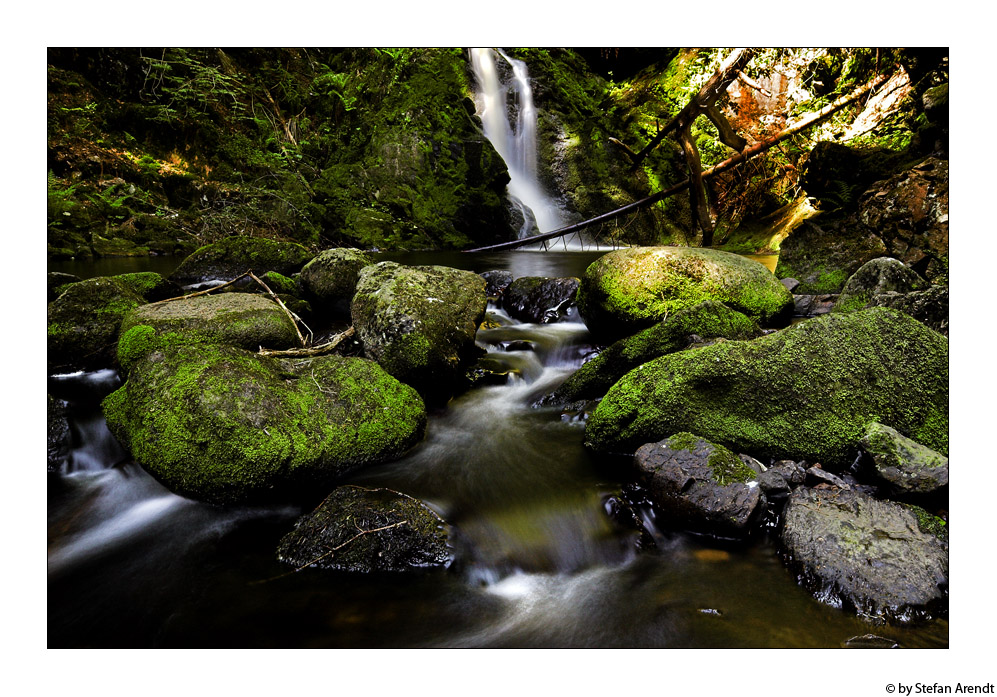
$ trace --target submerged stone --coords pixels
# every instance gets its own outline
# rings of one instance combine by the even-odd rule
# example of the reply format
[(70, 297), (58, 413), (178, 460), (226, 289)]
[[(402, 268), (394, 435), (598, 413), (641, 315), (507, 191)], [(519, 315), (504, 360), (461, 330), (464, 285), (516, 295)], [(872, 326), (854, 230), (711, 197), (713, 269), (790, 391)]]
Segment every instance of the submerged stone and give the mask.
[(175, 493), (215, 503), (230, 503), (283, 497), (308, 486), (325, 485), (355, 468), (396, 458), (421, 439), (427, 422), (423, 401), (413, 389), (395, 380), (371, 360), (335, 356), (279, 361), (226, 345), (186, 345), (157, 349), (134, 364), (124, 385), (105, 399), (102, 406), (110, 430), (142, 466)]
[(226, 344), (249, 350), (261, 348), (284, 349), (299, 345), (295, 326), (289, 317), (271, 300), (263, 296), (244, 293), (222, 293), (156, 304), (144, 305), (128, 313), (122, 322), (117, 354), (120, 365), (127, 371), (133, 363), (154, 350), (169, 346), (201, 344)]
[(382, 262), (364, 268), (360, 273), (352, 306), (352, 318), (367, 357), (377, 361), (387, 372), (417, 389), (428, 401), (437, 402), (448, 399), (479, 352), (475, 345), (475, 334), (484, 316), (487, 302), (484, 279), (475, 273), (439, 266), (405, 266), (392, 262)]
[(181, 285), (188, 285), (216, 280), (229, 281), (251, 270), (259, 277), (272, 270), (286, 276), (295, 273), (311, 258), (311, 254), (300, 244), (253, 237), (230, 237), (200, 248), (187, 257), (170, 276), (170, 280)]
[(638, 446), (686, 430), (735, 450), (759, 456), (818, 462), (831, 467), (847, 467), (853, 462), (868, 424), (877, 420), (944, 454), (948, 448), (948, 340), (904, 314), (879, 307), (852, 313), (825, 315), (751, 341), (720, 343), (655, 359), (629, 372), (612, 387), (589, 419), (585, 436), (588, 445), (599, 451), (634, 452)]
[(577, 297), (579, 311), (590, 330), (597, 335), (617, 338), (628, 335), (652, 325), (671, 313), (707, 300), (715, 300), (766, 325), (780, 326), (789, 322), (793, 312), (792, 296), (785, 286), (761, 263), (730, 253), (717, 250), (680, 247), (633, 247), (608, 253), (591, 264), (583, 276)]
[(863, 450), (873, 460), (877, 474), (888, 482), (897, 492), (921, 494), (932, 493), (948, 485), (948, 458), (903, 436), (894, 429), (879, 423), (871, 423), (860, 442)]
[(886, 501), (881, 501), (855, 490), (801, 488), (792, 493), (784, 510), (781, 540), (789, 562), (800, 571), (804, 583), (819, 597), (834, 604), (842, 603), (865, 615), (901, 619), (912, 619), (943, 611), (947, 597), (948, 573), (948, 543), (925, 530), (909, 507)]
[(687, 348), (693, 336), (701, 340), (721, 337), (728, 339), (750, 339), (759, 336), (761, 332), (754, 321), (716, 301), (705, 301), (697, 305), (677, 311), (655, 325), (632, 336), (619, 340), (584, 364), (552, 393), (540, 400), (539, 405), (562, 405), (582, 399), (593, 399), (603, 396), (621, 377), (634, 368), (655, 358)]
[(664, 519), (681, 527), (719, 536), (743, 535), (756, 518), (764, 499), (757, 479), (758, 474), (733, 452), (689, 433), (680, 433), (660, 442), (645, 444), (637, 450), (634, 461), (653, 503)]
[(348, 485), (337, 488), (313, 511), (298, 520), (293, 531), (282, 538), (277, 551), (278, 561), (300, 568), (307, 567), (366, 573), (382, 571), (399, 572), (415, 568), (448, 566), (451, 558), (448, 527), (442, 519), (422, 502), (404, 494), (387, 489), (369, 489), (358, 486)]

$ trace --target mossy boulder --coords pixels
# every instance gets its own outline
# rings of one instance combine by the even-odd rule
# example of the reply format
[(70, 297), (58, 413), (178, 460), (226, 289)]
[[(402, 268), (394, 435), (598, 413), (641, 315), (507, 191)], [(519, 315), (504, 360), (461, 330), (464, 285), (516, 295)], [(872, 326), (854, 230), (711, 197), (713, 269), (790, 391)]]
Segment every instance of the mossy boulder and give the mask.
[(834, 312), (849, 312), (867, 307), (874, 296), (888, 292), (905, 293), (926, 288), (928, 283), (901, 261), (888, 257), (879, 257), (864, 264), (849, 278), (841, 292), (832, 310)]
[(278, 560), (298, 568), (309, 567), (366, 573), (383, 571), (399, 572), (417, 568), (449, 566), (452, 557), (448, 527), (442, 519), (422, 502), (399, 492), (381, 488), (375, 490), (347, 484), (336, 489), (315, 510), (299, 519), (294, 529), (280, 540), (277, 553)]
[(298, 280), (273, 271), (270, 271), (259, 278), (278, 296), (286, 296), (297, 297), (301, 295), (301, 287)]
[(780, 244), (780, 253), (775, 272), (779, 278), (791, 277), (800, 281), (794, 292), (800, 294), (820, 294), (839, 293), (850, 276), (856, 272), (864, 263), (888, 253), (885, 244), (873, 231), (864, 228), (853, 219), (847, 220), (819, 217), (800, 223)]
[(661, 519), (671, 525), (719, 536), (736, 536), (745, 534), (756, 519), (765, 500), (758, 482), (758, 474), (733, 452), (689, 433), (678, 433), (663, 441), (645, 444), (638, 449), (634, 458), (634, 464)]
[(47, 300), (50, 302), (55, 299), (68, 284), (79, 282), (81, 278), (75, 275), (61, 272), (48, 272), (47, 277)]
[(768, 457), (819, 462), (826, 467), (846, 467), (853, 462), (868, 424), (876, 420), (945, 455), (948, 450), (948, 339), (904, 314), (881, 307), (850, 313), (824, 315), (752, 341), (722, 343), (660, 357), (629, 372), (611, 388), (588, 421), (585, 436), (588, 445), (599, 451), (633, 452), (638, 446), (686, 430), (739, 452)]
[(921, 519), (943, 522), (921, 510), (919, 517), (913, 507), (875, 499), (856, 490), (799, 488), (791, 494), (784, 510), (781, 542), (788, 561), (799, 573), (805, 585), (822, 600), (852, 608), (863, 615), (898, 620), (909, 620), (927, 617), (944, 612), (947, 601), (948, 571), (948, 545), (946, 539), (932, 533)]
[(118, 335), (122, 319), (131, 310), (145, 303), (145, 299), (130, 285), (112, 277), (97, 277), (71, 284), (53, 301), (48, 304), (48, 326), (47, 330), (48, 368), (50, 372), (81, 369), (87, 370), (115, 366)]
[(177, 297), (183, 294), (182, 288), (175, 283), (154, 272), (136, 272), (117, 275), (112, 277), (131, 288), (148, 302), (154, 302), (173, 297)]
[(715, 300), (764, 324), (778, 326), (789, 322), (794, 307), (791, 293), (761, 263), (733, 254), (717, 250), (679, 247), (633, 247), (608, 253), (591, 264), (583, 276), (576, 300), (579, 311), (589, 329), (598, 336), (619, 338), (653, 325), (670, 313), (709, 300)]
[(874, 463), (875, 472), (897, 493), (927, 494), (935, 492), (948, 485), (948, 458), (906, 437), (889, 427), (879, 423), (871, 423), (860, 442), (862, 449)]
[(761, 334), (756, 322), (716, 301), (708, 300), (692, 307), (679, 310), (653, 326), (627, 338), (619, 340), (585, 363), (552, 393), (541, 400), (541, 405), (561, 405), (580, 400), (588, 400), (600, 398), (621, 378), (632, 369), (655, 358), (687, 348), (691, 342), (720, 338), (736, 340), (753, 339)]
[(282, 362), (225, 345), (184, 345), (159, 349), (134, 364), (125, 384), (101, 403), (110, 430), (142, 466), (172, 491), (184, 496), (221, 504), (272, 499), (291, 495), (306, 487), (325, 485), (359, 467), (396, 458), (420, 440), (427, 424), (424, 403), (414, 390), (391, 377), (370, 360), (334, 356)]
[(464, 371), (479, 353), (475, 346), (475, 334), (483, 318), (487, 302), (484, 278), (471, 272), (439, 266), (406, 266), (392, 262), (380, 262), (361, 270), (351, 308), (352, 319), (366, 356), (378, 362), (387, 372), (415, 388), (430, 402), (445, 401), (452, 394)]
[(503, 300), (503, 307), (511, 316), (524, 322), (539, 323), (548, 323), (557, 321), (566, 315), (568, 307), (573, 303), (581, 279), (572, 277), (560, 278), (532, 277), (528, 276), (515, 279), (504, 289)]
[(137, 361), (152, 351), (169, 346), (201, 344), (226, 344), (253, 351), (261, 347), (277, 349), (284, 349), (299, 345), (297, 332), (290, 318), (271, 300), (259, 295), (243, 293), (222, 293), (156, 304), (144, 305), (129, 312), (122, 320), (117, 355), (120, 366), (127, 371)]
[(201, 247), (185, 259), (170, 276), (170, 280), (181, 285), (189, 285), (218, 280), (229, 281), (251, 269), (258, 277), (272, 270), (285, 276), (299, 271), (312, 255), (304, 246), (296, 243), (249, 237), (229, 237), (218, 242)]
[(316, 304), (348, 314), (361, 269), (374, 263), (374, 259), (368, 254), (355, 248), (335, 248), (325, 250), (305, 265), (301, 272), (301, 282), (308, 295), (315, 300)]

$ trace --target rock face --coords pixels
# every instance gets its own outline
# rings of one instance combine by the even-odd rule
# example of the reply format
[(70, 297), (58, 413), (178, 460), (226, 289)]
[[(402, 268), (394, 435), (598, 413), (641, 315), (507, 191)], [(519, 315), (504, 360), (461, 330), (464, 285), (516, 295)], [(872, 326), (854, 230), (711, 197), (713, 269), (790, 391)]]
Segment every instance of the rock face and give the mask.
[(307, 292), (319, 305), (348, 314), (361, 269), (375, 262), (369, 255), (355, 248), (335, 248), (325, 250), (305, 265), (301, 272), (301, 282)]
[(881, 307), (851, 313), (824, 315), (749, 342), (726, 342), (660, 357), (629, 372), (610, 389), (587, 423), (585, 441), (598, 451), (632, 452), (639, 446), (681, 431), (696, 433), (709, 440), (751, 455), (818, 462), (831, 467), (848, 467), (856, 458), (859, 442), (870, 422), (879, 421), (944, 454), (948, 449), (948, 343), (945, 338), (904, 314)]
[(367, 573), (383, 571), (398, 572), (421, 567), (447, 567), (451, 559), (448, 530), (444, 521), (423, 503), (406, 495), (386, 489), (368, 489), (357, 486), (343, 486), (336, 489), (321, 505), (298, 521), (294, 530), (282, 539), (278, 548), (278, 560), (296, 567), (314, 566), (318, 568)]
[(593, 262), (586, 271), (578, 291), (577, 302), (580, 313), (591, 331), (598, 336), (618, 338), (632, 334), (661, 320), (669, 313), (712, 299), (745, 314), (763, 324), (778, 325), (788, 323), (793, 313), (793, 301), (790, 292), (760, 263), (737, 255), (716, 250), (679, 247), (635, 247), (611, 252)]
[(243, 293), (223, 293), (158, 304), (144, 305), (128, 313), (122, 321), (117, 355), (120, 365), (127, 371), (134, 362), (151, 352), (164, 347), (188, 344), (226, 344), (253, 351), (261, 347), (283, 349), (298, 345), (297, 333), (292, 322), (274, 302), (261, 296)]
[(892, 308), (903, 312), (944, 335), (948, 337), (949, 313), (949, 292), (946, 286), (934, 285), (924, 290), (905, 293), (888, 292), (874, 296), (870, 302), (870, 306), (879, 306)]
[(521, 277), (514, 280), (504, 291), (503, 306), (511, 316), (524, 322), (539, 323), (555, 322), (565, 314), (569, 305), (574, 301), (580, 280), (573, 277), (563, 278)]
[(49, 372), (81, 369), (86, 370), (114, 366), (119, 327), (126, 313), (146, 302), (131, 286), (112, 277), (97, 277), (69, 285), (48, 307), (47, 350)]
[(296, 272), (313, 256), (301, 244), (249, 237), (230, 237), (215, 243), (201, 247), (184, 260), (170, 276), (170, 280), (181, 285), (188, 285), (217, 280), (228, 281), (251, 269), (259, 277), (271, 270), (287, 276)]
[(864, 263), (887, 253), (886, 245), (873, 231), (863, 228), (852, 221), (835, 220), (821, 217), (801, 222), (781, 244), (776, 273), (778, 277), (793, 277), (800, 281), (794, 293), (817, 295), (840, 292), (849, 277), (859, 269)]
[(931, 518), (922, 510), (872, 498), (858, 491), (801, 488), (792, 493), (784, 511), (781, 539), (784, 550), (792, 564), (799, 569), (805, 582), (818, 597), (834, 604), (844, 603), (865, 614), (896, 619), (913, 618), (945, 602), (948, 580), (948, 543), (924, 529)]
[(764, 500), (757, 479), (758, 475), (735, 454), (723, 446), (718, 446), (689, 433), (678, 433), (661, 442), (645, 444), (638, 449), (634, 459), (635, 464), (655, 506), (670, 523), (689, 529), (722, 536), (740, 535), (746, 532)]
[(299, 487), (325, 484), (358, 467), (395, 458), (419, 441), (427, 423), (423, 401), (413, 389), (398, 382), (370, 360), (329, 356), (304, 360), (278, 361), (225, 345), (186, 345), (155, 350), (133, 366), (124, 385), (105, 399), (102, 405), (110, 430), (149, 472), (175, 493), (211, 502), (226, 503), (269, 499)]
[(948, 277), (948, 161), (932, 157), (910, 169), (877, 183), (864, 193), (859, 202), (858, 217), (862, 224), (874, 231), (883, 241), (888, 254), (900, 260), (929, 280)]
[(550, 395), (541, 401), (543, 405), (558, 405), (585, 399), (595, 399), (604, 395), (621, 377), (634, 368), (655, 358), (687, 348), (691, 339), (706, 340), (719, 337), (730, 339), (751, 339), (760, 335), (760, 330), (754, 321), (716, 301), (705, 301), (695, 306), (677, 311), (653, 326), (634, 335), (618, 341), (584, 364)]
[(922, 494), (935, 492), (948, 484), (948, 458), (905, 437), (890, 427), (877, 423), (872, 423), (860, 442), (863, 450), (874, 461), (876, 472), (898, 492)]
[(392, 262), (382, 262), (366, 267), (361, 271), (351, 309), (353, 322), (367, 357), (377, 361), (387, 372), (418, 390), (429, 401), (436, 402), (448, 400), (463, 372), (476, 356), (475, 333), (483, 318), (487, 302), (484, 279), (475, 273), (438, 266), (405, 266)]
[(889, 292), (904, 293), (924, 289), (927, 285), (926, 281), (899, 260), (888, 257), (881, 257), (869, 261), (857, 270), (847, 281), (832, 311), (837, 312), (846, 312), (865, 308), (874, 296)]

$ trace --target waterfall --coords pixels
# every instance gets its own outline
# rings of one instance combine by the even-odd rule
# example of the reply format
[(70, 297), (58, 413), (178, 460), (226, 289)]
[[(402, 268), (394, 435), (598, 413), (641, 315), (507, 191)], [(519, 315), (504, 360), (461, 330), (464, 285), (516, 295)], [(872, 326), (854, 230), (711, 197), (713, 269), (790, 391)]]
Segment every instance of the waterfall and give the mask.
[(524, 221), (518, 233), (520, 238), (533, 234), (533, 219), (540, 233), (563, 227), (565, 221), (558, 206), (544, 191), (537, 178), (537, 113), (533, 100), (527, 68), (524, 62), (512, 59), (500, 49), (474, 48), (470, 52), (473, 69), (479, 90), (476, 99), (477, 112), (483, 123), (485, 135), (506, 163), (510, 176), (508, 187), (509, 197), (522, 213)]

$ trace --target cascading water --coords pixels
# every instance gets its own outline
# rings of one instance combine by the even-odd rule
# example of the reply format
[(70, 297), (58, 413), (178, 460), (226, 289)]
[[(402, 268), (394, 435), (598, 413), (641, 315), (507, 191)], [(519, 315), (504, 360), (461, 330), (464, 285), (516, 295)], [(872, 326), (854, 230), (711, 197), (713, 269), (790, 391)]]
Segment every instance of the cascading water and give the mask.
[[(537, 178), (537, 115), (525, 63), (511, 58), (500, 49), (474, 48), (471, 52), (471, 60), (479, 91), (476, 97), (477, 114), (482, 118), (485, 135), (497, 150), (507, 165), (510, 177), (508, 192), (511, 200), (520, 209), (524, 221), (517, 236), (522, 238), (534, 233), (534, 220), (539, 232), (547, 232), (564, 226), (566, 222), (557, 204), (547, 195)], [(500, 72), (500, 65), (508, 66)]]

